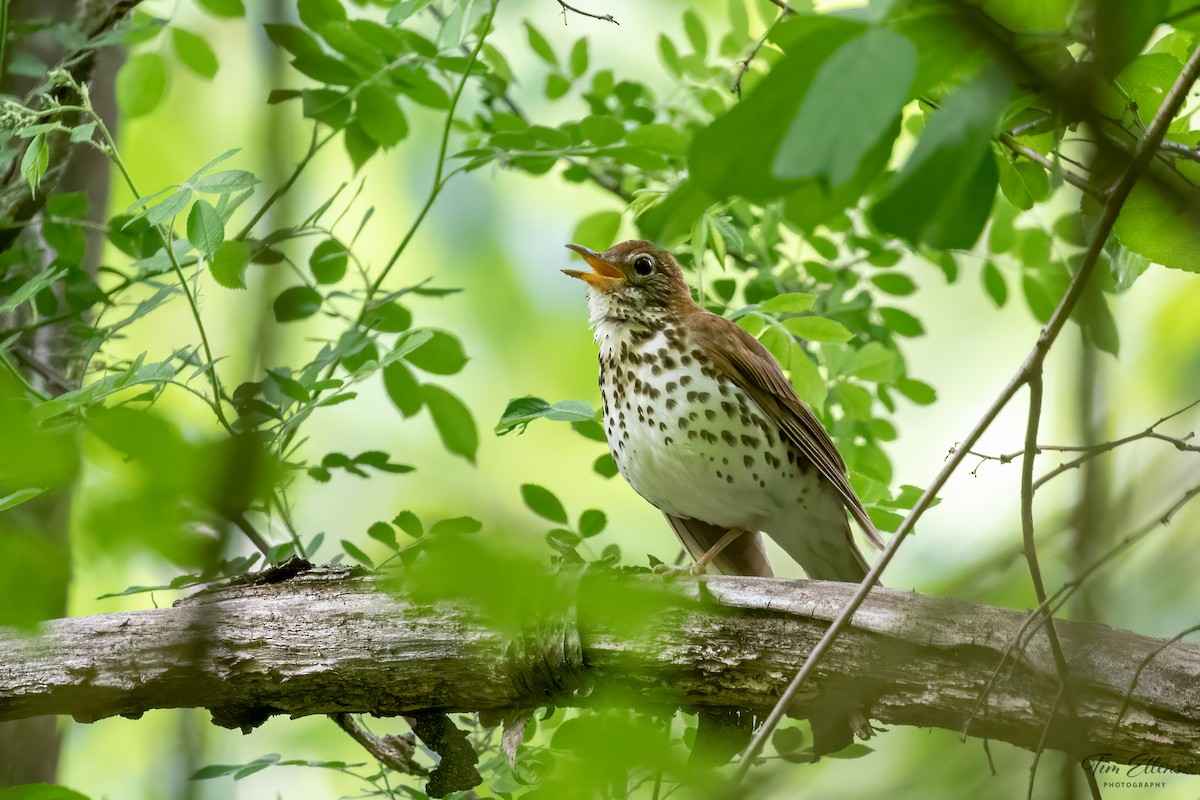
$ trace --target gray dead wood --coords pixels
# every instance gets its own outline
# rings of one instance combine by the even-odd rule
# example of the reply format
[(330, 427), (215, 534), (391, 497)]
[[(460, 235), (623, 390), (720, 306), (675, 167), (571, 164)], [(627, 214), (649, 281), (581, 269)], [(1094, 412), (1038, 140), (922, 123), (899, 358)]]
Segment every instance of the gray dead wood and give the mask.
[[(496, 712), (542, 705), (636, 704), (641, 707), (768, 708), (855, 587), (838, 583), (723, 577), (665, 582), (656, 576), (589, 576), (571, 587), (571, 612), (531, 621), (523, 636), (504, 635), (489, 628), (466, 600), (417, 601), (373, 578), (350, 577), (345, 569), (323, 568), (274, 584), (236, 586), (197, 595), (168, 608), (51, 621), (38, 637), (0, 630), (0, 720), (61, 713), (85, 721), (161, 708), (209, 708), (217, 724), (249, 730), (274, 714), (361, 712), (384, 716), (440, 711)], [(1041, 626), (1032, 626), (1004, 664), (980, 711), (972, 716), (977, 700), (1023, 623), (1024, 612), (888, 589), (874, 591), (830, 653), (813, 688), (792, 710), (799, 717), (816, 704), (816, 691), (859, 697), (868, 716), (885, 724), (941, 727), (1008, 742), (1033, 749), (1041, 736), (1058, 690), (1055, 669)], [(1121, 763), (1153, 756), (1158, 764), (1179, 772), (1200, 773), (1200, 645), (1159, 640), (1092, 624), (1059, 622), (1059, 630), (1075, 681), (1083, 736), (1095, 753)], [(1057, 714), (1049, 732), (1047, 746), (1061, 749), (1071, 740), (1068, 719)], [(645, 619), (635, 619), (637, 608), (654, 609)]]

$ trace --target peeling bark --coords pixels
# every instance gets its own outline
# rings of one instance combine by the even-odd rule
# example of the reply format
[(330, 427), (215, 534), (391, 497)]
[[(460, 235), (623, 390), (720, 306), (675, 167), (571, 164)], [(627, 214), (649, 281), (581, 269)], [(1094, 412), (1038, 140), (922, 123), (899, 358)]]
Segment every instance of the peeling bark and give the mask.
[[(381, 579), (352, 577), (345, 568), (321, 568), (278, 583), (237, 585), (193, 596), (170, 608), (51, 621), (38, 637), (0, 631), (0, 720), (64, 713), (84, 722), (115, 715), (134, 717), (153, 708), (205, 707), (217, 724), (249, 730), (275, 714), (362, 712), (384, 717), (439, 711), (502, 711), (550, 704), (566, 706), (614, 704), (687, 709), (768, 708), (854, 589), (850, 584), (729, 577), (671, 581), (647, 575), (588, 575), (571, 587), (571, 614), (537, 622), (520, 636), (505, 636), (483, 624), (480, 611), (461, 598), (436, 601), (385, 590)], [(797, 717), (819, 706), (822, 692), (859, 698), (867, 715), (886, 724), (942, 727), (994, 739), (1035, 749), (1058, 690), (1055, 667), (1041, 626), (1032, 626), (1001, 667), (1002, 656), (1021, 629), (1024, 612), (876, 588), (827, 657), (817, 679), (792, 710)], [(1075, 682), (1079, 720), (1054, 717), (1046, 746), (1065, 749), (1077, 732), (1094, 752), (1123, 763), (1149, 754), (1174, 772), (1200, 773), (1200, 645), (1159, 640), (1092, 624), (1060, 621), (1058, 627)], [(977, 715), (975, 704), (996, 668), (1000, 674)]]

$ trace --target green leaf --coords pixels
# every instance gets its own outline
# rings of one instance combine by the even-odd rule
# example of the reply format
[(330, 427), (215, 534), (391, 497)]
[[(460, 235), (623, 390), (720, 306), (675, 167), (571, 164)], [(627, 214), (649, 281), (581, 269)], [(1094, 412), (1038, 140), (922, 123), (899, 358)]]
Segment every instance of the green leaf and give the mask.
[(596, 412), (589, 403), (582, 401), (562, 401), (553, 405), (540, 398), (529, 396), (511, 400), (494, 429), (495, 435), (504, 435), (514, 430), (522, 433), (530, 421), (543, 417), (556, 421), (578, 422), (593, 421), (596, 417)]
[(556, 74), (551, 74), (547, 78), (545, 94), (548, 99), (555, 100), (564, 96), (570, 89), (570, 82), (563, 76)]
[(1060, 34), (1067, 28), (1072, 13), (1076, 6), (1076, 0), (983, 0), (981, 6), (984, 12), (1005, 28), (1017, 33), (1049, 33)]
[(356, 121), (371, 138), (383, 148), (388, 149), (402, 141), (408, 134), (408, 123), (394, 96), (377, 85), (371, 84), (360, 89), (356, 101)]
[(268, 38), (275, 44), (297, 57), (316, 58), (322, 57), (326, 53), (317, 39), (312, 34), (300, 27), (288, 24), (269, 24), (263, 26)]
[(222, 195), (229, 194), (251, 188), (259, 182), (256, 176), (251, 172), (244, 170), (222, 170), (205, 175), (195, 177), (191, 182), (197, 192)]
[(1007, 286), (1002, 273), (992, 262), (986, 262), (982, 271), (982, 279), (985, 290), (999, 308), (1005, 306), (1007, 299)]
[(683, 15), (683, 22), (686, 35), (694, 51), (701, 56), (706, 55), (708, 47), (708, 38), (702, 21), (697, 13), (691, 9), (687, 9)]
[(582, 218), (577, 225), (572, 236), (572, 241), (592, 248), (598, 251), (603, 251), (615, 243), (621, 220), (621, 213), (614, 211), (599, 211)]
[(303, 24), (312, 30), (319, 32), (324, 25), (331, 22), (339, 22), (347, 20), (347, 13), (339, 0), (298, 0), (297, 6), (298, 14)]
[(241, 17), (245, 15), (245, 11), (242, 0), (197, 0), (198, 5), (212, 15), (220, 17)]
[(466, 458), (474, 464), (478, 445), (478, 436), (474, 421), (469, 411), (459, 398), (441, 387), (427, 384), (420, 387), (421, 397), (432, 416), (435, 426), (446, 449)]
[(37, 273), (27, 281), (22, 284), (0, 303), (0, 315), (18, 308), (21, 304), (31, 300), (43, 290), (66, 276), (68, 270), (59, 270), (49, 269)]
[(789, 380), (798, 396), (810, 406), (819, 409), (825, 405), (828, 393), (828, 388), (815, 363), (804, 351), (800, 346), (793, 341), (791, 349), (791, 355), (786, 364)]
[(1048, 322), (1053, 313), (1056, 303), (1050, 289), (1045, 282), (1032, 272), (1025, 272), (1022, 277), (1022, 290), (1030, 310), (1038, 321), (1044, 324)]
[(609, 453), (605, 453), (598, 457), (593, 464), (593, 471), (599, 475), (606, 478), (611, 478), (618, 474), (618, 468), (613, 458)]
[(857, 350), (851, 358), (847, 373), (849, 375), (873, 382), (889, 382), (900, 375), (900, 362), (896, 353), (878, 342), (870, 342)]
[(1134, 3), (1123, 0), (1098, 0), (1094, 5), (1095, 25), (1095, 37), (1093, 52), (1103, 75), (1110, 79), (1116, 76), (1126, 64), (1139, 54), (1157, 25), (1168, 14), (1169, 0), (1140, 0)]
[(345, 276), (348, 265), (348, 254), (346, 248), (336, 240), (328, 239), (318, 244), (311, 253), (309, 261), (310, 271), (318, 284), (335, 284)]
[(547, 489), (538, 485), (526, 483), (521, 486), (521, 495), (526, 506), (536, 514), (553, 522), (564, 525), (568, 524), (568, 517), (564, 507), (557, 497)]
[(890, 272), (876, 274), (871, 277), (871, 282), (883, 292), (897, 296), (907, 296), (916, 291), (916, 284), (908, 275), (896, 272)]
[(607, 146), (622, 140), (626, 133), (624, 126), (618, 120), (606, 115), (591, 115), (584, 118), (580, 121), (581, 133), (586, 140), (598, 146)]
[(468, 359), (458, 338), (444, 330), (430, 329), (432, 336), (427, 342), (414, 350), (405, 357), (409, 363), (427, 372), (440, 375), (452, 375), (460, 371), (467, 364)]
[(572, 48), (569, 61), (569, 67), (573, 76), (577, 78), (582, 75), (587, 71), (589, 61), (588, 50), (588, 40), (585, 38), (579, 38)]
[(767, 300), (761, 305), (761, 309), (765, 312), (773, 314), (788, 313), (801, 313), (810, 309), (815, 302), (816, 298), (815, 294), (794, 292), (777, 295)]
[(990, 69), (949, 96), (932, 116), (915, 149), (900, 172), (893, 177), (882, 197), (869, 211), (869, 217), (878, 228), (916, 243), (922, 242), (938, 249), (972, 248), (988, 219), (998, 181), (997, 167), (991, 150), (991, 141), (1012, 92), (1012, 80), (998, 69)]
[(901, 309), (890, 307), (880, 307), (878, 310), (885, 326), (894, 334), (911, 337), (923, 335), (925, 331), (923, 325), (917, 317)]
[(228, 240), (221, 244), (211, 258), (210, 271), (215, 281), (221, 286), (232, 289), (246, 288), (243, 275), (250, 258), (250, 248), (245, 242), (237, 240)]
[(588, 509), (581, 514), (578, 525), (578, 529), (581, 536), (587, 538), (597, 535), (603, 531), (607, 524), (607, 516), (603, 511), (596, 509)]
[(412, 372), (401, 361), (395, 361), (386, 365), (383, 370), (384, 385), (389, 398), (404, 417), (410, 417), (419, 412), (423, 402), (419, 384)]
[(890, 131), (894, 137), (895, 124), (910, 95), (917, 68), (917, 52), (911, 41), (904, 36), (884, 28), (870, 28), (865, 33), (846, 42), (821, 65), (788, 128), (772, 163), (772, 175), (782, 180), (822, 177), (834, 188), (847, 183), (857, 172), (862, 161)]
[(926, 383), (917, 380), (906, 378), (898, 378), (894, 384), (896, 389), (914, 403), (921, 405), (932, 405), (936, 400), (936, 391)]
[(424, 533), (423, 525), (418, 517), (411, 511), (406, 510), (401, 512), (392, 520), (392, 524), (404, 531), (409, 536), (414, 539), (418, 539), (422, 537)]
[(391, 301), (380, 305), (375, 305), (368, 309), (364, 315), (363, 324), (367, 328), (384, 333), (400, 333), (409, 329), (412, 322), (412, 313), (398, 302)]
[(1200, 218), (1200, 202), (1195, 198), (1195, 191), (1178, 190), (1170, 186), (1163, 187), (1154, 181), (1144, 180), (1135, 184), (1118, 217), (1113, 229), (1115, 236), (1123, 247), (1165, 267), (1200, 273), (1200, 228), (1195, 221)]
[(204, 199), (198, 199), (193, 205), (187, 220), (187, 238), (193, 245), (210, 260), (224, 241), (224, 221), (215, 208)]
[(558, 67), (558, 62), (557, 57), (549, 43), (533, 26), (529, 21), (524, 22), (530, 47), (540, 58), (552, 67)]
[(218, 73), (219, 65), (213, 50), (201, 36), (181, 28), (175, 27), (171, 29), (174, 48), (178, 57), (182, 63), (198, 75), (206, 79), (211, 79)]
[(5, 511), (35, 498), (47, 491), (45, 488), (27, 488), (22, 489), (0, 498), (0, 512)]
[[(369, 568), (374, 568), (374, 563), (362, 550), (347, 539), (342, 539), (341, 544), (346, 553)], [(245, 777), (247, 773), (243, 770), (237, 777)]]
[[(1116, 78), (1116, 84), (1137, 106), (1138, 117), (1144, 121), (1150, 120), (1157, 112), (1163, 101), (1168, 90), (1178, 77), (1182, 69), (1182, 65), (1178, 59), (1167, 53), (1151, 53), (1139, 56), (1126, 66)], [(1110, 109), (1119, 113), (1118, 109)]]
[(167, 82), (167, 71), (165, 62), (162, 56), (156, 52), (140, 52), (130, 57), (120, 68), (116, 76), (115, 90), (118, 104), (123, 115), (127, 118), (134, 118), (148, 114), (158, 106), (165, 94)]
[(22, 176), (29, 185), (31, 193), (36, 191), (49, 165), (49, 149), (46, 142), (44, 133), (38, 133), (29, 143), (23, 156), (20, 168)]
[(845, 342), (851, 339), (853, 335), (847, 328), (837, 321), (823, 317), (811, 316), (789, 318), (783, 322), (784, 327), (794, 335), (806, 340), (821, 342)]
[(1021, 210), (1030, 210), (1035, 203), (1046, 199), (1050, 190), (1049, 181), (1046, 171), (1039, 165), (1024, 159), (1014, 162), (1006, 156), (997, 154), (996, 158), (999, 166), (999, 182), (1001, 190), (1012, 205)]
[(371, 524), (367, 531), (368, 536), (382, 543), (391, 549), (395, 550), (398, 546), (394, 530), (388, 523), (379, 521)]
[(820, 66), (845, 42), (864, 30), (862, 24), (831, 16), (805, 17), (801, 27), (789, 27), (800, 32), (796, 44), (748, 96), (695, 135), (689, 158), (689, 169), (692, 180), (709, 195), (718, 199), (738, 195), (754, 200), (776, 197), (799, 186), (801, 182), (783, 181), (773, 175), (771, 167), (785, 135)]
[(643, 148), (655, 152), (674, 157), (682, 157), (686, 155), (691, 140), (689, 136), (675, 127), (669, 125), (656, 123), (636, 127), (626, 135), (626, 140), (631, 146)]
[(482, 523), (476, 519), (468, 516), (442, 519), (430, 527), (429, 535), (438, 536), (476, 533), (482, 529)]
[(365, 130), (357, 120), (348, 124), (344, 130), (344, 145), (353, 165), (356, 174), (379, 149), (379, 145)]
[(322, 302), (322, 295), (316, 290), (307, 286), (296, 286), (284, 290), (275, 299), (273, 305), (274, 316), (278, 322), (289, 322), (304, 319), (313, 315), (318, 311)]

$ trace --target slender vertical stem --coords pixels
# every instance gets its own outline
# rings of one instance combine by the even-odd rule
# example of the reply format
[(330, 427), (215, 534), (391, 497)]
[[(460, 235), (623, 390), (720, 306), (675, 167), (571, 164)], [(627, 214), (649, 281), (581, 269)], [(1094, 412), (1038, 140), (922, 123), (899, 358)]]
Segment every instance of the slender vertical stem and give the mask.
[(475, 64), (491, 30), (499, 0), (492, 0), (487, 13), (482, 21), (479, 36), (469, 56), (461, 78), (452, 97), (442, 130), (435, 170), (430, 193), (416, 220), (368, 290), (367, 296), (363, 311), (364, 314), (389, 273), (395, 265), (411, 240), (417, 228), (444, 187), (445, 181), (455, 173), (445, 176), (445, 164), (449, 140), (457, 107)]

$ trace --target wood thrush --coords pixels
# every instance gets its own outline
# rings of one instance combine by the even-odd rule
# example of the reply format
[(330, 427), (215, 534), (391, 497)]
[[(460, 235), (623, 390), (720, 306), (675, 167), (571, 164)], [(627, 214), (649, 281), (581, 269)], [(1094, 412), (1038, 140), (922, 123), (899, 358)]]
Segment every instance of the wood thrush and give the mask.
[(847, 510), (875, 546), (883, 543), (847, 479), (845, 464), (820, 422), (798, 397), (776, 361), (757, 339), (731, 322), (696, 305), (676, 259), (647, 241), (626, 241), (600, 253), (574, 243), (567, 246), (582, 256), (593, 271), (563, 270), (589, 284), (590, 321), (599, 347), (600, 381), (606, 438), (620, 473), (640, 495), (661, 510), (701, 571), (710, 563), (725, 574), (772, 576), (760, 532), (770, 535), (812, 578), (859, 582), (868, 568), (852, 537)]

